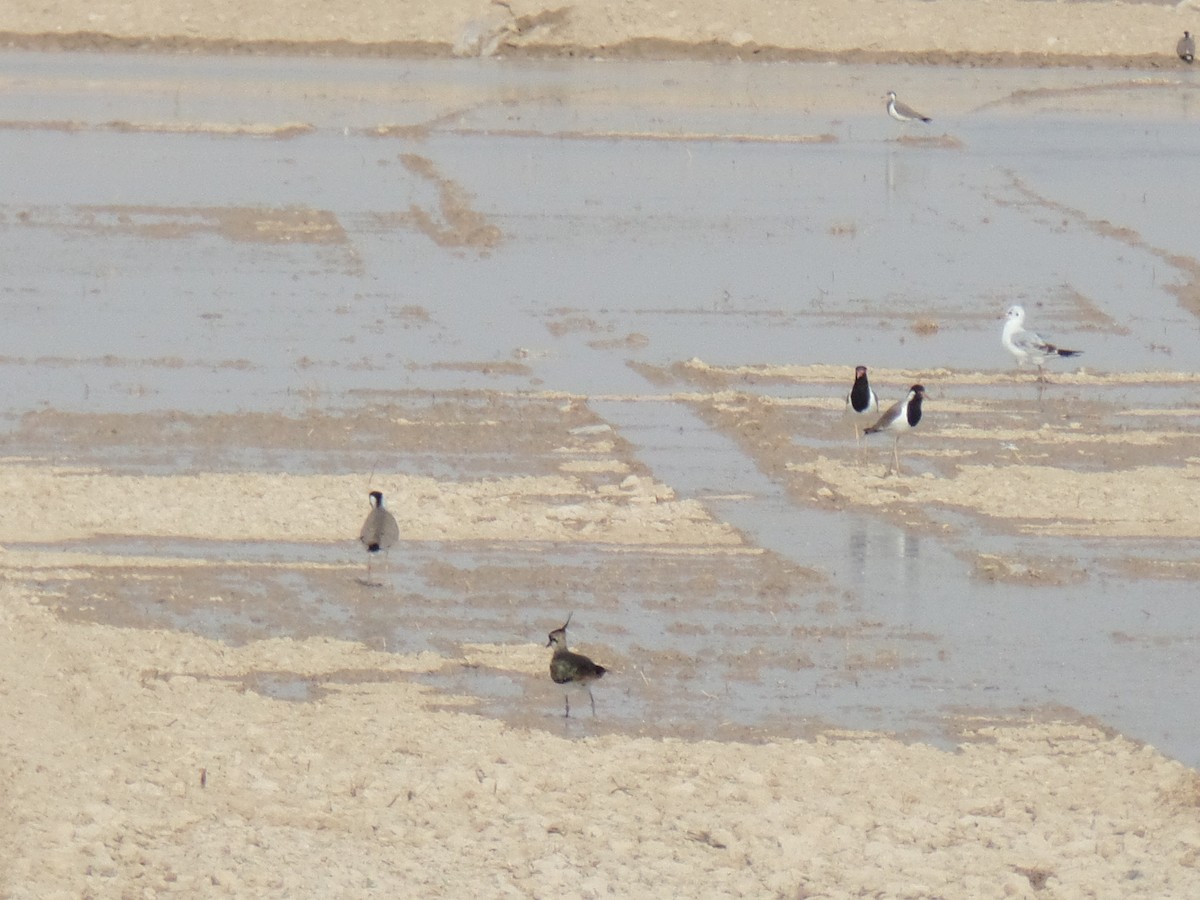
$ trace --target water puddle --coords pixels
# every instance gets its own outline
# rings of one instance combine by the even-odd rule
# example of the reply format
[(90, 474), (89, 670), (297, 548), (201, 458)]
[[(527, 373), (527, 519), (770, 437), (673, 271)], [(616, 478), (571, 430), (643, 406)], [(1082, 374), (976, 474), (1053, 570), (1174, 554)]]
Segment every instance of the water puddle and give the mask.
[[(1180, 177), (1200, 152), (1199, 110), (1171, 99), (1169, 84), (1148, 94), (1103, 71), (946, 71), (826, 66), (526, 64), (285, 60), (4, 54), (0, 66), (8, 80), (0, 213), (9, 247), (0, 408), (7, 449), (153, 475), (204, 469), (364, 473), (385, 456), (393, 470), (442, 477), (506, 473), (528, 462), (500, 452), (453, 458), (361, 440), (337, 446), (222, 447), (19, 445), (27, 413), (333, 416), (403, 397), (446, 403), (477, 395), (582, 397), (656, 478), (738, 528), (752, 553), (690, 557), (665, 550), (514, 542), (410, 543), (393, 553), (382, 589), (359, 584), (365, 566), (355, 545), (108, 540), (30, 549), (201, 562), (40, 583), (63, 613), (145, 627), (179, 628), (229, 641), (330, 634), (399, 653), (536, 642), (573, 611), (573, 638), (613, 670), (597, 687), (597, 726), (721, 736), (831, 726), (882, 729), (951, 744), (956, 710), (1026, 714), (1069, 707), (1197, 766), (1200, 723), (1178, 700), (1200, 693), (1194, 579), (1148, 576), (1137, 565), (1192, 560), (1188, 542), (1029, 536), (949, 508), (915, 528), (862, 509), (829, 510), (792, 494), (740, 443), (672, 392), (704, 393), (696, 384), (655, 384), (645, 373), (698, 357), (713, 366), (852, 365), (929, 373), (930, 413), (949, 428), (964, 407), (1097, 404), (1097, 427), (1108, 434), (1151, 419), (1194, 434), (1191, 384), (1027, 385), (1010, 382), (998, 318), (1012, 301), (1028, 307), (1033, 326), (1081, 349), (1091, 372), (1172, 372), (1200, 356), (1189, 209), (1177, 201)], [(562, 700), (539, 674), (461, 665), (420, 680), (476, 698), (487, 713), (519, 718), (533, 700), (553, 716)], [(881, 94), (901, 76), (913, 95), (945, 98), (931, 133), (919, 138), (882, 116)], [(845, 388), (767, 380), (735, 386), (750, 396), (823, 400)], [(313, 686), (280, 674), (254, 688), (282, 700), (310, 699)], [(839, 439), (826, 432), (794, 438), (797, 453), (825, 453)], [(1020, 101), (1032, 80), (1070, 103)], [(993, 384), (955, 384), (958, 372), (996, 374)]]

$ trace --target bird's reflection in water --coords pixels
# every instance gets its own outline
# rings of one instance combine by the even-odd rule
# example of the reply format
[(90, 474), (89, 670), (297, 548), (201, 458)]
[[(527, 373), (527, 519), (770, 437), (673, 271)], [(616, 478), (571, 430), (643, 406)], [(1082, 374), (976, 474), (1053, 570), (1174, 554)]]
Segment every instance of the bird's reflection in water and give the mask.
[(921, 537), (914, 531), (881, 523), (863, 517), (856, 519), (848, 534), (849, 559), (852, 576), (856, 585), (886, 594), (893, 610), (911, 613), (919, 598), (921, 575)]

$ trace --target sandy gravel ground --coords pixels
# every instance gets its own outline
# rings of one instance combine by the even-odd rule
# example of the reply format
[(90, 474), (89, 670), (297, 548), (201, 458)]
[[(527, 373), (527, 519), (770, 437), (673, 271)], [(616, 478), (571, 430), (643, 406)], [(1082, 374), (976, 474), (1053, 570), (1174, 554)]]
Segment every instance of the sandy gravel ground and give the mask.
[[(117, 627), (58, 616), (41, 583), (84, 581), (100, 567), (184, 566), (183, 561), (94, 555), (85, 550), (0, 552), (0, 894), (13, 898), (172, 896), (402, 896), (1157, 897), (1200, 897), (1200, 780), (1194, 771), (1097, 726), (1051, 721), (1006, 724), (963, 722), (963, 745), (952, 753), (869, 734), (829, 733), (811, 741), (703, 742), (612, 734), (585, 736), (547, 715), (522, 728), (477, 716), (466, 699), (434, 692), (418, 676), (480, 659), (532, 687), (545, 682), (545, 650), (532, 644), (460, 648), (458, 655), (404, 656), (328, 639), (255, 641), (236, 648), (186, 633)], [(1156, 4), (862, 0), (659, 3), (584, 1), (550, 9), (514, 1), (510, 12), (482, 2), (123, 2), (54, 3), (0, 7), (0, 30), (15, 45), (89, 47), (150, 44), (217, 48), (271, 41), (281, 49), (332, 49), (327, 42), (384, 45), (387, 52), (705, 55), (781, 51), (940, 60), (1063, 63), (1094, 56), (1121, 63), (1174, 65), (1173, 41), (1200, 20), (1195, 8)], [(102, 536), (242, 541), (270, 529), (296, 541), (343, 542), (360, 518), (341, 498), (360, 493), (360, 479), (244, 473), (147, 477), (60, 462), (29, 447), (0, 464), (0, 542), (86, 540)], [(436, 478), (381, 471), (375, 477), (407, 501), (413, 539), (460, 541), (529, 537), (724, 552), (741, 547), (738, 534), (633, 467), (612, 446), (592, 446), (551, 472), (532, 466), (505, 479)], [(1056, 519), (1053, 527), (1067, 530), (1098, 520), (1109, 534), (1200, 534), (1195, 505), (1165, 475), (1149, 438), (1136, 497), (1101, 473), (1071, 474), (1055, 468), (1053, 452), (1084, 441), (1050, 426), (1042, 436), (1047, 459), (1009, 461), (1031, 485), (1081, 498), (1078, 516)], [(1001, 515), (986, 487), (992, 459), (973, 460), (950, 478), (908, 481), (890, 490), (862, 491), (850, 458), (763, 456), (758, 461), (802, 492), (832, 504), (870, 504), (918, 526), (923, 503), (960, 504), (985, 517)], [(749, 420), (784, 433), (794, 411), (737, 395), (735, 374), (697, 365), (671, 375), (713, 389), (696, 408), (736, 436)], [(252, 689), (258, 679), (282, 674), (321, 686), (317, 700), (290, 703)], [(281, 494), (302, 498), (304, 514), (283, 516), (261, 498)], [(69, 504), (70, 518), (39, 514)], [(1052, 527), (1032, 519), (1014, 528)]]

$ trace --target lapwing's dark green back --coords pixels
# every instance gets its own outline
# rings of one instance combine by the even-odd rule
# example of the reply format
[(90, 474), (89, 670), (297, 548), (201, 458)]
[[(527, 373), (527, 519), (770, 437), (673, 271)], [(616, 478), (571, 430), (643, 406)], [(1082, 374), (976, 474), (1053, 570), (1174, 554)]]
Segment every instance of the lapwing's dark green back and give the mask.
[(554, 650), (549, 668), (551, 677), (555, 683), (564, 684), (575, 682), (588, 682), (601, 678), (607, 670), (587, 657), (569, 650), (567, 646), (565, 626), (550, 632), (547, 646), (553, 646)]
[(587, 657), (561, 647), (555, 650), (550, 663), (550, 672), (552, 680), (556, 683), (562, 684), (591, 681), (601, 678), (606, 672), (605, 667), (596, 664)]

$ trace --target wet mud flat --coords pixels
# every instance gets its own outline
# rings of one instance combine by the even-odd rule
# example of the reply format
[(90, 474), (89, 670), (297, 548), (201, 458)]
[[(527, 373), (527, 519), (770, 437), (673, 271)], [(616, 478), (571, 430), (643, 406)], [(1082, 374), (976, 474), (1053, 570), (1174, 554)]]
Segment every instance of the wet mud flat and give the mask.
[[(1186, 658), (1185, 621), (1161, 630), (1165, 614), (1187, 614), (1142, 592), (1133, 615), (1124, 587), (1196, 580), (1188, 557), (1168, 576), (1168, 543), (1149, 543), (1100, 569), (1026, 552), (1018, 523), (906, 513), (906, 487), (956, 472), (920, 438), (904, 448), (909, 475), (884, 478), (877, 446), (861, 458), (819, 373), (782, 372), (755, 384), (693, 365), (655, 375), (684, 389), (669, 402), (706, 426), (672, 433), (693, 447), (723, 434), (787, 489), (777, 503), (735, 492), (684, 501), (653, 472), (694, 483), (699, 474), (658, 463), (661, 435), (630, 442), (579, 398), (465, 392), (374, 400), (361, 414), (242, 415), (30, 414), (6, 439), (30, 455), (0, 465), (10, 513), (30, 521), (50, 497), (74, 512), (5, 547), (4, 639), (38, 642), (33, 654), (9, 645), (10, 748), (33, 750), (42, 774), (8, 794), (20, 835), (10, 840), (10, 876), (22, 884), (273, 892), (325, 883), (467, 888), (497, 879), (491, 846), (517, 859), (501, 880), (531, 890), (547, 878), (568, 888), (577, 869), (560, 861), (592, 852), (588, 887), (711, 879), (729, 893), (818, 889), (849, 895), (895, 887), (898, 870), (915, 896), (933, 886), (976, 888), (982, 870), (1010, 895), (1045, 885), (1082, 893), (1119, 879), (1135, 897), (1171, 895), (1195, 885), (1196, 772), (1116, 733), (1106, 719), (1152, 729), (1165, 720), (1101, 702), (1142, 676), (1136, 696), (1153, 714), (1162, 661)], [(565, 720), (541, 634), (572, 614), (573, 645), (611, 668), (596, 688), (597, 716), (577, 694)], [(363, 554), (353, 541), (368, 487), (383, 489), (406, 537), (366, 585)], [(664, 395), (597, 401), (598, 407), (629, 406), (660, 429)], [(852, 495), (842, 479), (876, 479), (895, 497), (882, 509)], [(797, 530), (790, 508), (832, 502), (852, 521), (844, 533), (819, 509)], [(34, 800), (48, 770), (72, 808), (48, 814)], [(237, 853), (238, 870), (194, 864), (196, 844)], [(943, 439), (979, 465), (978, 436)], [(1060, 464), (1067, 449), (1045, 434), (1042, 465)], [(799, 462), (814, 453), (826, 458), (816, 483)], [(341, 866), (286, 865), (297, 851)], [(1102, 682), (1114, 659), (1124, 662), (1121, 686)], [(89, 763), (43, 748), (85, 746)], [(49, 866), (43, 849), (51, 836), (63, 843)], [(798, 868), (779, 837), (811, 860)], [(611, 831), (600, 842), (579, 816)], [(170, 460), (157, 435), (176, 432)], [(399, 448), (380, 464), (377, 443)], [(747, 870), (737, 851), (761, 861)]]
[[(1190, 374), (1171, 365), (1195, 352), (1196, 265), (1170, 230), (1174, 154), (1187, 154), (1188, 87), (1159, 74), (1147, 84), (1122, 72), (921, 73), (884, 67), (674, 66), (514, 65), (407, 63), (402, 91), (382, 63), (245, 60), (219, 71), (201, 61), (112, 57), (109, 61), (16, 55), (7, 141), (17, 161), (48, 153), (65, 177), (24, 181), (4, 231), (22, 261), (8, 293), (19, 343), (9, 348), (11, 490), (19, 495), (44, 463), (54, 467), (35, 505), (61, 503), (64, 484), (80, 484), (69, 505), (98, 504), (88, 526), (13, 535), (37, 548), (60, 539), (191, 556), (187, 570), (147, 573), (125, 603), (67, 602), (100, 618), (177, 626), (232, 640), (328, 632), (408, 651), (529, 640), (574, 611), (638, 679), (613, 721), (650, 729), (831, 722), (947, 740), (950, 710), (1027, 714), (1047, 703), (1119, 725), (1132, 706), (1142, 738), (1195, 746), (1170, 697), (1195, 677), (1193, 604)], [(918, 379), (931, 389), (925, 425), (904, 445), (906, 476), (882, 478), (881, 449), (853, 447), (838, 413), (848, 370), (863, 360), (893, 400)], [(1008, 370), (994, 319), (1012, 298), (1067, 332), (1099, 369), (1059, 373), (1047, 387)], [(405, 526), (382, 596), (355, 583), (358, 501), (370, 487), (384, 487)], [(950, 107), (949, 118), (921, 131), (863, 111), (878, 86), (901, 78)], [(1025, 606), (1059, 608), (1103, 655), (1076, 670), (1060, 652), (1073, 630), (1025, 633)], [(499, 715), (521, 715), (521, 692), (499, 675), (474, 680)], [(1100, 178), (1142, 141), (1158, 148), (1131, 180)], [(144, 475), (155, 511), (114, 508)], [(1096, 130), (1110, 105), (1144, 116), (1139, 126)], [(237, 517), (209, 522), (204, 511), (248, 490)], [(1160, 684), (1162, 704), (1096, 679)], [(140, 91), (105, 90), (108, 68), (144, 79)], [(1152, 584), (1153, 614), (1111, 598)], [(1066, 693), (1036, 686), (1047, 666), (1070, 672)], [(61, 240), (72, 249), (65, 270), (37, 264)], [(129, 158), (89, 180), (79, 160)], [(977, 673), (980, 643), (1005, 650)], [(614, 78), (643, 102), (616, 105)], [(672, 718), (639, 695), (658, 686)], [(40, 119), (21, 112), (41, 90)], [(1133, 289), (1161, 299), (1131, 305)]]
[[(364, 413), (226, 416), (30, 413), (6, 442), (22, 451), (4, 469), (13, 520), (34, 520), (41, 506), (73, 509), (71, 521), (48, 519), (7, 547), (20, 568), (31, 565), (44, 600), (69, 618), (134, 627), (179, 629), (240, 645), (269, 638), (333, 636), (388, 652), (440, 654), (445, 665), (421, 678), (514, 723), (542, 723), (558, 713), (535, 641), (571, 614), (581, 638), (613, 671), (599, 689), (604, 716), (586, 729), (697, 737), (807, 736), (829, 726), (884, 730), (952, 747), (964, 723), (985, 716), (1126, 718), (1188, 747), (1188, 723), (1173, 717), (1173, 689), (1193, 677), (1186, 650), (1197, 567), (1188, 550), (1195, 514), (1177, 460), (1197, 423), (1179, 406), (1187, 380), (1089, 383), (1087, 404), (1060, 382), (1039, 399), (1029, 379), (999, 378), (994, 400), (956, 391), (950, 375), (929, 405), (946, 425), (904, 439), (901, 476), (890, 474), (890, 443), (856, 446), (826, 372), (725, 373), (693, 362), (646, 376), (678, 388), (671, 401), (728, 441), (783, 490), (776, 494), (714, 494), (657, 462), (690, 442), (679, 432), (668, 451), (622, 438), (644, 414), (662, 426), (660, 397), (625, 398), (620, 430), (579, 399), (462, 391), (373, 402)], [(365, 555), (354, 539), (370, 488), (383, 489), (405, 537), (366, 581)], [(323, 689), (297, 673), (276, 672), (262, 685), (315, 698)], [(1027, 435), (1000, 433), (1001, 420), (1041, 423)], [(654, 472), (665, 471), (694, 498), (683, 499)], [(1080, 660), (1062, 650), (1082, 641), (1093, 649)], [(1013, 484), (1042, 501), (1015, 505)], [(1136, 410), (1127, 402), (1130, 389), (1151, 404)], [(75, 448), (68, 459), (46, 464), (62, 446)], [(1165, 432), (1158, 419), (1179, 410)]]
[[(1135, 86), (1127, 73), (1077, 72), (908, 75), (908, 92), (946, 96), (948, 119), (924, 134), (888, 121), (876, 96), (902, 69), (408, 65), (404, 75), (363, 61), (19, 60), (0, 140), (12, 161), (0, 231), (11, 252), (0, 469), (3, 586), (14, 756), (41, 760), (49, 746), (92, 747), (93, 765), (69, 750), (50, 758), (73, 811), (39, 814), (36, 767), (17, 766), (12, 841), (31, 876), (38, 838), (61, 828), (67, 849), (51, 878), (76, 890), (137, 871), (151, 883), (303, 890), (318, 876), (288, 860), (294, 848), (346, 862), (337, 884), (495, 884), (486, 847), (521, 848), (505, 884), (567, 886), (584, 851), (606, 884), (687, 883), (674, 859), (740, 893), (821, 889), (919, 894), (986, 881), (995, 892), (1122, 883), (1151, 897), (1195, 884), (1196, 722), (1185, 699), (1197, 695), (1195, 377), (1197, 271), (1174, 198), (1180, 164), (1197, 150), (1193, 113), (1177, 81)], [(842, 404), (855, 363), (866, 363), (885, 402), (919, 381), (930, 390), (925, 422), (899, 445), (903, 474), (886, 475), (891, 441), (857, 447)], [(1000, 314), (1014, 300), (1086, 355), (1039, 386), (999, 348)], [(611, 669), (569, 721), (547, 671), (546, 633), (571, 615), (571, 644)], [(403, 537), (368, 580), (357, 535), (371, 489), (383, 490)], [(183, 865), (177, 849), (232, 841), (253, 863), (238, 874)], [(377, 860), (417, 835), (446, 838), (410, 868)], [(579, 809), (643, 843), (600, 850)], [(652, 849), (649, 807), (682, 815)], [(870, 822), (887, 822), (886, 852), (865, 863)], [(905, 857), (915, 834), (935, 834), (930, 856)], [(456, 875), (431, 861), (463, 841)], [(696, 791), (721, 798), (721, 817), (697, 809)], [(783, 829), (817, 806), (812, 833)], [(785, 845), (817, 860), (802, 873)], [(964, 838), (964, 816), (993, 842)]]
[[(756, 734), (809, 688), (779, 680), (774, 702), (760, 697), (764, 672), (808, 670), (807, 682), (817, 676), (816, 655), (834, 679), (848, 641), (865, 669), (891, 657), (891, 644), (914, 638), (842, 613), (829, 578), (752, 545), (694, 501), (680, 499), (638, 460), (633, 448), (579, 400), (454, 392), (433, 403), (415, 397), (374, 405), (366, 415), (192, 417), (176, 426), (171, 454), (188, 464), (167, 465), (158, 436), (175, 416), (37, 414), (11, 439), (26, 448), (92, 445), (66, 465), (36, 472), (16, 463), (7, 474), (27, 490), (30, 513), (51, 493), (78, 512), (70, 525), (49, 522), (23, 546), (36, 558), (39, 590), (61, 613), (75, 619), (141, 627), (181, 629), (238, 644), (274, 637), (332, 636), (394, 653), (440, 653), (448, 663), (431, 682), (477, 698), (483, 711), (541, 725), (561, 711), (544, 671), (548, 657), (532, 644), (572, 613), (582, 641), (602, 649), (618, 703), (601, 700), (606, 714), (585, 727), (706, 736)], [(367, 488), (382, 488), (405, 538), (366, 578), (366, 555), (354, 540)], [(124, 520), (114, 516), (105, 497), (125, 496), (135, 514)], [(146, 521), (144, 508), (161, 505), (163, 521)], [(287, 462), (286, 472), (268, 470), (276, 452)], [(818, 718), (808, 714), (787, 730), (804, 730)], [(380, 470), (379, 445), (395, 447)], [(143, 440), (157, 471), (136, 451)], [(293, 437), (303, 430), (307, 447), (298, 451)], [(331, 534), (330, 515), (344, 526)], [(484, 646), (495, 659), (478, 662)]]

